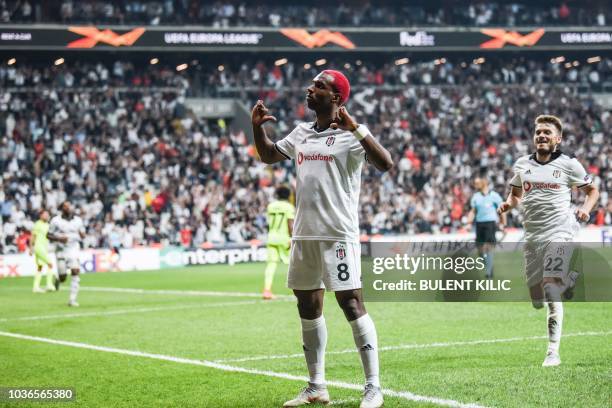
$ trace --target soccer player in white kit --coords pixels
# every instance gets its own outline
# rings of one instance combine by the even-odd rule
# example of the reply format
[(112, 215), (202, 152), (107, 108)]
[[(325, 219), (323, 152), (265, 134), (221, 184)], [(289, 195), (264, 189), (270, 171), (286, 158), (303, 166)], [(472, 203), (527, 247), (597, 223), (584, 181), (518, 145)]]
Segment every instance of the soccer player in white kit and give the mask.
[(361, 408), (375, 408), (383, 405), (383, 397), (380, 389), (377, 336), (373, 321), (366, 311), (362, 298), (358, 211), (362, 164), (367, 161), (383, 172), (394, 166), (389, 152), (377, 142), (364, 125), (358, 125), (343, 106), (350, 94), (350, 83), (340, 71), (326, 70), (315, 77), (306, 93), (307, 107), (316, 113), (316, 122), (301, 123), (285, 138), (275, 143), (268, 138), (261, 124), (277, 120), (269, 114), (262, 101), (258, 101), (252, 112), (252, 122), (256, 147), (262, 162), (270, 164), (286, 159), (294, 159), (297, 177), (296, 192), (296, 207), (287, 286), (293, 290), (298, 302), (298, 309), (301, 320), (303, 348), (309, 373), (309, 383), (296, 398), (285, 403), (286, 408), (318, 402), (329, 403), (329, 395), (325, 383), (324, 357), (327, 338), (327, 331), (323, 314), (324, 289), (335, 292), (335, 296), (352, 328), (354, 340), (360, 355), (366, 379)]
[(63, 283), (66, 279), (68, 269), (72, 274), (71, 281), (70, 294), (68, 306), (74, 307), (78, 307), (77, 299), (80, 283), (80, 267), (79, 258), (80, 242), (85, 236), (84, 228), (82, 219), (74, 214), (71, 205), (68, 201), (64, 201), (60, 206), (61, 214), (56, 216), (51, 220), (49, 230), (49, 239), (57, 242), (56, 247), (56, 251), (59, 279)]
[[(589, 214), (598, 200), (599, 194), (590, 177), (579, 161), (562, 153), (558, 148), (562, 138), (562, 121), (555, 116), (541, 115), (535, 119), (534, 141), (536, 152), (518, 159), (514, 166), (514, 176), (510, 182), (512, 189), (507, 199), (498, 209), (500, 215), (521, 204), (524, 216), (525, 242), (524, 250), (526, 279), (534, 307), (539, 308), (543, 306), (542, 301), (546, 302), (549, 344), (543, 367), (556, 366), (560, 365), (559, 348), (562, 328), (563, 310), (562, 297), (569, 298), (568, 292), (572, 290), (578, 273), (569, 270), (573, 250), (571, 243), (579, 227), (578, 221), (587, 222), (590, 218)], [(583, 190), (587, 195), (582, 207), (572, 210), (571, 205), (571, 191), (573, 187)]]

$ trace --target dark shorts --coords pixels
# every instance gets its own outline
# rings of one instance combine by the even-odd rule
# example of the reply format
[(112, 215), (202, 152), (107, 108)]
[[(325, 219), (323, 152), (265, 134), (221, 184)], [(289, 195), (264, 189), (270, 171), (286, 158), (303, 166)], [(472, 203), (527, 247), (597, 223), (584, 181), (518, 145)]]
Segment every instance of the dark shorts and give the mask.
[(482, 244), (485, 243), (496, 243), (496, 239), (495, 235), (497, 228), (495, 220), (488, 222), (476, 222), (476, 243)]

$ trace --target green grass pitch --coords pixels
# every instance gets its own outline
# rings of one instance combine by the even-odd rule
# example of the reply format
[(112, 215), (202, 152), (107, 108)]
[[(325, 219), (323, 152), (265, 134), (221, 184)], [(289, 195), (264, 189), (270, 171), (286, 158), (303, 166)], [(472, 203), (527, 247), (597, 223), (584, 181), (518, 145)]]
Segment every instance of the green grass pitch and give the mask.
[[(77, 401), (69, 403), (0, 402), (0, 406), (123, 407), (279, 407), (305, 384), (299, 379), (307, 374), (301, 351), (300, 326), (295, 303), (290, 296), (265, 303), (256, 296), (263, 284), (263, 263), (230, 266), (208, 266), (149, 272), (83, 274), (79, 309), (67, 308), (68, 292), (31, 294), (32, 277), (0, 280), (0, 387), (74, 387)], [(467, 404), (493, 407), (608, 407), (612, 405), (612, 303), (573, 303), (566, 306), (561, 350), (562, 366), (545, 369), (540, 366), (546, 350), (545, 310), (534, 310), (529, 303), (372, 303), (367, 304), (378, 329), (382, 386), (388, 390), (385, 407), (419, 407)], [(325, 311), (328, 329), (327, 379), (339, 383), (329, 387), (332, 399), (338, 407), (358, 407), (362, 375), (350, 328), (331, 295), (327, 296)], [(291, 295), (284, 285), (287, 270), (282, 267), (275, 277), (275, 293)], [(119, 291), (111, 288), (143, 289), (143, 291)], [(13, 337), (6, 333), (38, 338)]]

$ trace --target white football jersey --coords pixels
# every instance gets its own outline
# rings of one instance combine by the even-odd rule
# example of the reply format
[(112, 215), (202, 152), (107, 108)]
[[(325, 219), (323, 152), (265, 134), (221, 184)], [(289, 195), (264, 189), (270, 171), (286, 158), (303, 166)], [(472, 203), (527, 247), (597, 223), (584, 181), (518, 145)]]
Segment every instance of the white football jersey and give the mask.
[(61, 236), (66, 236), (68, 239), (67, 243), (56, 242), (56, 247), (58, 251), (72, 251), (80, 249), (80, 240), (81, 242), (80, 232), (84, 230), (82, 219), (75, 215), (69, 220), (64, 218), (60, 215), (53, 217), (50, 223), (49, 233)]
[(351, 242), (359, 242), (359, 232), (358, 209), (362, 166), (365, 160), (365, 150), (351, 132), (339, 129), (335, 130), (329, 128), (321, 132), (314, 131), (314, 123), (300, 123), (289, 135), (275, 144), (277, 151), (287, 158), (294, 159), (297, 175), (296, 198), (296, 210), (293, 233), (293, 240), (339, 240)]
[(560, 152), (553, 152), (550, 162), (544, 163), (537, 162), (535, 153), (518, 159), (514, 166), (514, 176), (509, 184), (515, 187), (519, 187), (523, 189), (522, 207), (524, 218), (525, 240), (533, 242), (558, 242), (572, 240), (579, 227), (571, 205), (571, 188), (576, 187), (580, 188), (592, 183), (592, 179), (577, 159), (568, 156)]

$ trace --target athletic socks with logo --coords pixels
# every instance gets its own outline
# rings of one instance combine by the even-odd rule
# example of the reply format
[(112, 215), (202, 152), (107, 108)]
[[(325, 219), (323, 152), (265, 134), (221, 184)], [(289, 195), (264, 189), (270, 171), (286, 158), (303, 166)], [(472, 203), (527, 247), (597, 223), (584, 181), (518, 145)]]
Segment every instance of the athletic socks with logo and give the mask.
[(301, 319), (303, 344), (304, 353), (308, 368), (311, 383), (319, 385), (325, 384), (325, 350), (327, 342), (327, 331), (324, 316), (318, 318), (313, 320)]
[(371, 384), (380, 388), (377, 335), (374, 323), (368, 313), (355, 320), (350, 321), (356, 346), (360, 355), (366, 379), (366, 384)]
[(549, 342), (548, 351), (558, 353), (559, 351), (560, 342), (562, 329), (563, 315), (563, 302), (547, 302), (547, 322)]

